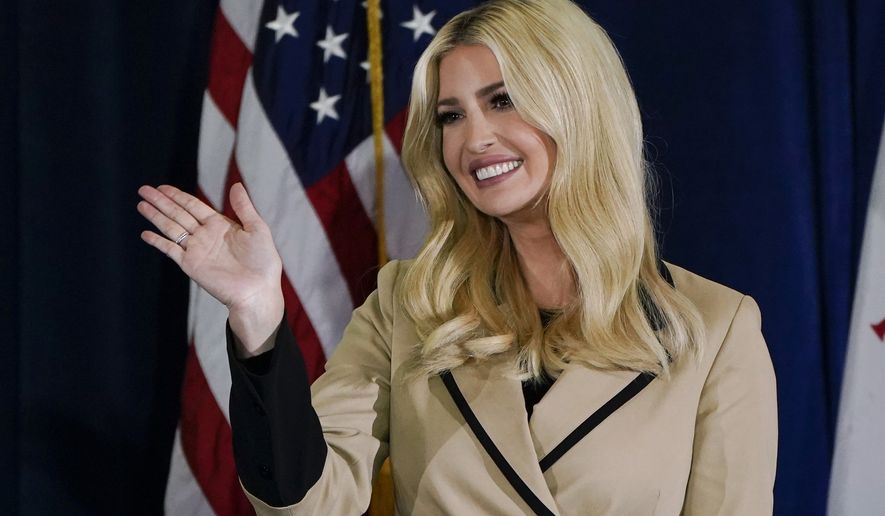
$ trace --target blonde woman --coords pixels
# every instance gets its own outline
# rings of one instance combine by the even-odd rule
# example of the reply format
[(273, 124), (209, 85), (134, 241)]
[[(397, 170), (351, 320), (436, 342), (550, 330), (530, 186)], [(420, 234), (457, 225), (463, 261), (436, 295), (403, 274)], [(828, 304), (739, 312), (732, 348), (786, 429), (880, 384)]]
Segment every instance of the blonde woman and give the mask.
[(177, 262), (185, 272), (230, 309), (228, 343), (232, 374), (231, 415), (238, 472), (249, 499), (260, 514), (361, 514), (368, 506), (372, 481), (385, 457), (391, 456), (398, 514), (701, 514), (771, 514), (777, 438), (774, 375), (760, 327), (760, 314), (753, 299), (658, 259), (647, 202), (640, 119), (632, 88), (616, 50), (602, 29), (569, 0), (497, 0), (458, 15), (440, 30), (416, 66), (402, 158), (429, 213), (431, 230), (416, 260), (388, 264), (379, 273), (378, 288), (356, 312), (323, 376), (308, 390), (299, 352), (283, 320), (280, 261), (267, 228), (238, 184), (229, 193), (241, 227), (175, 187), (142, 187), (139, 209), (165, 236), (146, 231), (142, 238)]

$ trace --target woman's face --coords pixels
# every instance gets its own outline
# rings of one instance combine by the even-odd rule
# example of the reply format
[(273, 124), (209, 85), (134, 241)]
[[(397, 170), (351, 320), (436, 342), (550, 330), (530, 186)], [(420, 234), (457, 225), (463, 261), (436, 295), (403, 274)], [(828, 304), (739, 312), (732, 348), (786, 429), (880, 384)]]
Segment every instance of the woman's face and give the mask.
[(471, 45), (454, 47), (440, 62), (439, 69), (438, 121), (442, 130), (442, 152), (445, 166), (464, 193), (477, 209), (504, 222), (526, 222), (544, 216), (543, 209), (532, 210), (535, 203), (547, 190), (555, 156), (555, 144), (550, 137), (522, 119), (512, 106), (495, 55), (485, 46)]

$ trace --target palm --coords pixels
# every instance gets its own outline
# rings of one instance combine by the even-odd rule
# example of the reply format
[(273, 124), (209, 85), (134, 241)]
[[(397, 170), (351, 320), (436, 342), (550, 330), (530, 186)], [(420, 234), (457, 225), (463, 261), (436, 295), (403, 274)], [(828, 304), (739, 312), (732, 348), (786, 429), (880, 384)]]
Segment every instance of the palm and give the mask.
[(234, 312), (234, 308), (248, 307), (253, 308), (268, 304), (266, 299), (279, 297), (281, 264), (269, 229), (254, 209), (242, 185), (237, 184), (231, 190), (231, 204), (243, 224), (239, 224), (220, 214), (196, 198), (173, 187), (165, 186), (154, 188), (146, 186), (138, 190), (144, 200), (137, 205), (139, 210), (164, 236), (147, 230), (141, 235), (145, 241), (163, 252), (177, 263), (183, 271), (201, 287), (231, 309), (232, 325), (239, 314)]
[(215, 298), (228, 306), (244, 302), (247, 298), (258, 294), (272, 276), (279, 278), (279, 260), (270, 235), (262, 233), (248, 233), (240, 225), (217, 213), (207, 220), (186, 241), (187, 246), (180, 265), (182, 270)]

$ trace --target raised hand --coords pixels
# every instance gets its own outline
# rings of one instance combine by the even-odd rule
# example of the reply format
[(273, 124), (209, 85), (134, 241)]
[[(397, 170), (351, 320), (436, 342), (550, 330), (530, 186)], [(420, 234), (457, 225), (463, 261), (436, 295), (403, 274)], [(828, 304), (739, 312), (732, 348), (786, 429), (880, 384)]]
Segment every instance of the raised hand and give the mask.
[(137, 191), (143, 200), (138, 203), (137, 210), (161, 232), (145, 231), (141, 234), (142, 239), (168, 256), (191, 278), (211, 295), (229, 308), (231, 328), (243, 344), (242, 354), (247, 356), (265, 351), (259, 347), (275, 329), (283, 314), (283, 300), (280, 283), (282, 266), (269, 229), (252, 204), (242, 184), (238, 183), (231, 188), (230, 197), (231, 205), (243, 226), (217, 212), (195, 197), (171, 186), (163, 185), (156, 188), (144, 186)]

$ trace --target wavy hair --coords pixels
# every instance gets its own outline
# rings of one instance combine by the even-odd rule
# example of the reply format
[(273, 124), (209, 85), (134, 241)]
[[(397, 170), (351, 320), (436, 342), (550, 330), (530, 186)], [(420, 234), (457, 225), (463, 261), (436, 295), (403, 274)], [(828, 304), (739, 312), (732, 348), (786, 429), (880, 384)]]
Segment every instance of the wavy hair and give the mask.
[[(538, 378), (544, 373), (556, 377), (569, 362), (604, 369), (624, 369), (668, 375), (670, 363), (687, 354), (698, 356), (704, 328), (696, 308), (661, 276), (647, 195), (652, 186), (643, 155), (643, 136), (636, 98), (620, 57), (604, 30), (570, 0), (493, 0), (456, 16), (441, 28), (419, 60), (414, 73), (403, 151), (403, 162), (428, 213), (431, 226), (427, 240), (403, 279), (402, 301), (422, 340), (415, 350), (415, 375), (431, 375), (515, 349), (514, 371), (521, 379)], [(445, 168), (442, 156), (442, 129), (435, 121), (440, 63), (450, 50), (460, 45), (483, 45), (494, 53), (515, 110), (525, 120), (551, 137), (556, 145), (556, 158), (544, 204), (552, 232), (566, 258), (577, 295), (543, 328), (538, 309), (524, 281), (506, 225), (474, 208)]]

